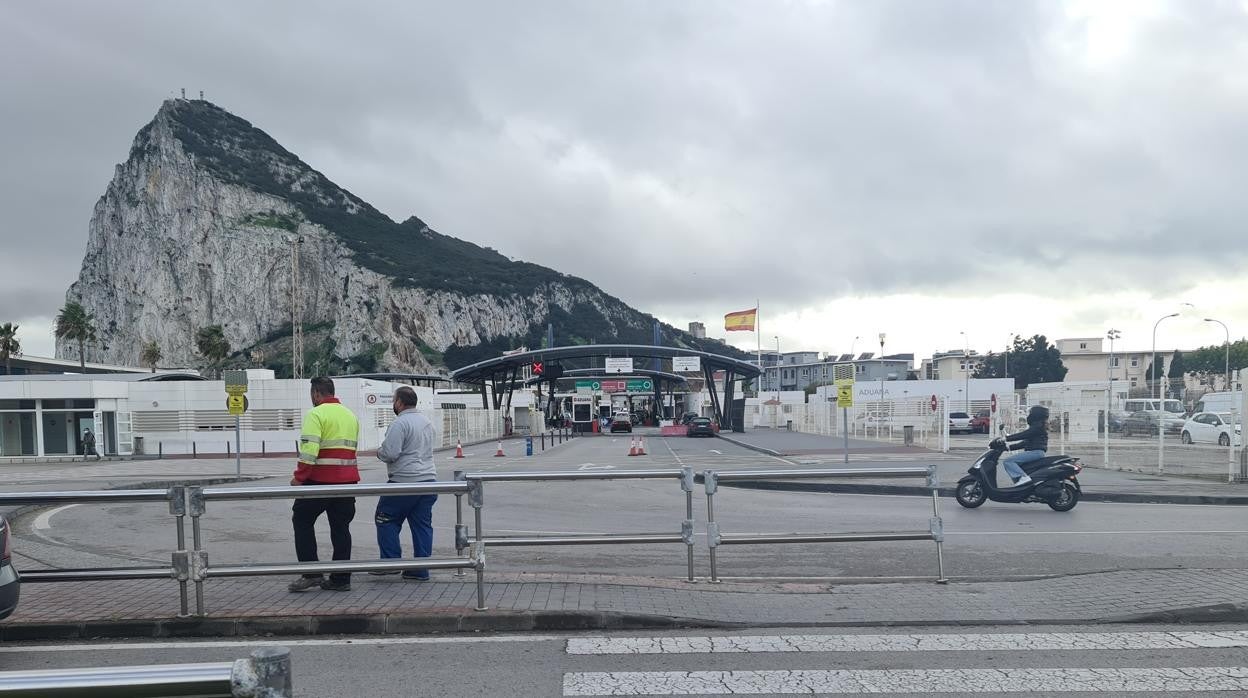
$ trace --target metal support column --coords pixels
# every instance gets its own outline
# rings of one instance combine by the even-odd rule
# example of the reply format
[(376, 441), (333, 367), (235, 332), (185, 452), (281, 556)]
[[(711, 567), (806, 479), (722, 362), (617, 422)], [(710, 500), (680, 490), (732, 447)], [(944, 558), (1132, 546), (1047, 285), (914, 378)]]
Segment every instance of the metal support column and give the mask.
[[(455, 493), (455, 499), (456, 521), (454, 531), (455, 546), (457, 557), (465, 558), (465, 551), (469, 548), (467, 529), (463, 517), (463, 493)], [(456, 481), (465, 481), (465, 472), (461, 470), (455, 470), (452, 477)], [(461, 578), (465, 576), (464, 568), (457, 568), (454, 576)]]
[(694, 521), (693, 494), (695, 482), (694, 472), (691, 466), (682, 466), (681, 471), (681, 487), (685, 494), (686, 504), (686, 518), (682, 523), (682, 536), (687, 547), (687, 581), (691, 583), (695, 582), (694, 555)]
[(479, 480), (471, 480), (469, 484), (469, 502), (474, 510), (475, 541), (472, 547), (472, 554), (475, 564), (477, 598), (478, 602), (475, 610), (480, 611), (488, 610), (485, 601), (484, 580), (485, 548), (482, 509), (484, 501), (483, 482)]
[(707, 500), (707, 536), (709, 549), (710, 583), (720, 583), (717, 572), (717, 548), (720, 542), (719, 530), (714, 515), (714, 496), (717, 490), (718, 476), (714, 470), (706, 470), (704, 474), (704, 483)]
[(949, 580), (945, 577), (943, 554), (943, 523), (939, 511), (939, 480), (936, 465), (928, 465), (927, 484), (931, 490), (933, 513), (930, 523), (930, 529), (932, 537), (935, 542), (938, 568), (938, 577), (936, 581), (939, 584), (947, 584)]

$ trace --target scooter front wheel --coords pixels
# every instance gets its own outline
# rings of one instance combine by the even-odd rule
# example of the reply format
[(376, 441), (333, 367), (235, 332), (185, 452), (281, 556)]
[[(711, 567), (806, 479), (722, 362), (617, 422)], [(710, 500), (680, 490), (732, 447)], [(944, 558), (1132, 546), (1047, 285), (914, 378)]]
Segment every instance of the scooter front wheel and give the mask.
[(957, 489), (955, 491), (955, 497), (959, 504), (966, 508), (975, 508), (981, 506), (987, 499), (987, 495), (983, 487), (979, 481), (974, 479), (967, 479), (958, 483)]
[(1061, 491), (1056, 498), (1047, 502), (1048, 506), (1055, 511), (1062, 512), (1067, 512), (1074, 508), (1079, 501), (1080, 491), (1076, 486), (1068, 482), (1063, 482)]

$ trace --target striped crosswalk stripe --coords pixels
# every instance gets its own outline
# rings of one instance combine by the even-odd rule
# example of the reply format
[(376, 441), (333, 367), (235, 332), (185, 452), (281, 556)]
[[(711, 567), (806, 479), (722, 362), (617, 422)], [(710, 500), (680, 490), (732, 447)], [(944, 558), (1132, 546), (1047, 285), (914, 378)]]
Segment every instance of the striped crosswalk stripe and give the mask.
[(884, 670), (700, 671), (686, 672), (586, 672), (564, 674), (563, 696), (670, 695), (789, 695), (793, 694), (936, 693), (952, 694), (1054, 692), (1158, 692), (1166, 694), (1189, 692), (1248, 691), (1248, 667), (1185, 667), (1165, 668), (1076, 669), (1072, 668)]
[(981, 634), (863, 634), (839, 635), (612, 637), (581, 637), (568, 639), (566, 653), (573, 655), (611, 655), (730, 653), (825, 652), (1009, 651), (1202, 649), (1248, 647), (1248, 631), (1190, 632), (1003, 633)]

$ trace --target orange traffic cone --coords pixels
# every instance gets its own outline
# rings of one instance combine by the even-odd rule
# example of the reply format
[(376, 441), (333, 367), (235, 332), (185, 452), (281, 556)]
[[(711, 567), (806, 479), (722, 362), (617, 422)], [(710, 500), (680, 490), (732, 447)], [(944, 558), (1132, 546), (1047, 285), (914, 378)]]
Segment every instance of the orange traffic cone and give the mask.
[(636, 455), (639, 456), (646, 456), (644, 437), (640, 437)]
[(498, 447), (496, 453), (493, 455), (496, 457), (505, 457), (505, 452), (504, 454), (501, 439), (498, 443)]
[(462, 446), (462, 442), (458, 441), (457, 440), (456, 453), (454, 457), (460, 459), (465, 458)]
[(629, 457), (633, 457), (638, 455), (637, 442), (635, 438), (630, 438), (630, 448), (628, 454)]

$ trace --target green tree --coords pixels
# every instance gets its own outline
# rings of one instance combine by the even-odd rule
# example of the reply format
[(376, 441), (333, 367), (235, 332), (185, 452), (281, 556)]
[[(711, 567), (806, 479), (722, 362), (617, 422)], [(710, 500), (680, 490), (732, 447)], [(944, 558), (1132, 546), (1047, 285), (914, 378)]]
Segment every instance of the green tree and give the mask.
[(78, 343), (80, 367), (85, 374), (85, 348), (86, 342), (96, 342), (96, 330), (94, 326), (95, 316), (87, 311), (78, 301), (68, 301), (60, 311), (55, 320), (55, 334), (57, 338)]
[(157, 363), (161, 361), (163, 355), (158, 343), (154, 339), (145, 343), (141, 351), (140, 361), (142, 365), (150, 367), (152, 373), (156, 372)]
[[(1033, 383), (1061, 382), (1068, 371), (1061, 361), (1061, 355), (1056, 346), (1049, 344), (1046, 337), (1039, 334), (1029, 338), (1015, 336), (1008, 356), (1009, 376), (1015, 379), (1016, 388), (1024, 388)], [(973, 375), (977, 378), (994, 378), (1005, 377), (1005, 355), (990, 353), (980, 359)]]
[(211, 325), (198, 329), (195, 340), (197, 348), (202, 356), (209, 361), (209, 365), (216, 369), (218, 378), (221, 374), (220, 367), (221, 362), (229, 355), (231, 347), (225, 336), (221, 325)]
[(21, 355), (21, 349), (20, 342), (16, 336), (19, 326), (11, 323), (6, 323), (0, 326), (0, 359), (4, 361), (6, 375), (11, 375), (11, 357)]
[(1227, 352), (1229, 347), (1229, 370), (1233, 372), (1248, 367), (1248, 340), (1241, 339), (1230, 343), (1228, 347), (1225, 343), (1201, 347), (1184, 355), (1186, 372), (1196, 376), (1209, 385), (1214, 385), (1215, 381), (1210, 379), (1216, 376), (1222, 376), (1228, 368)]

